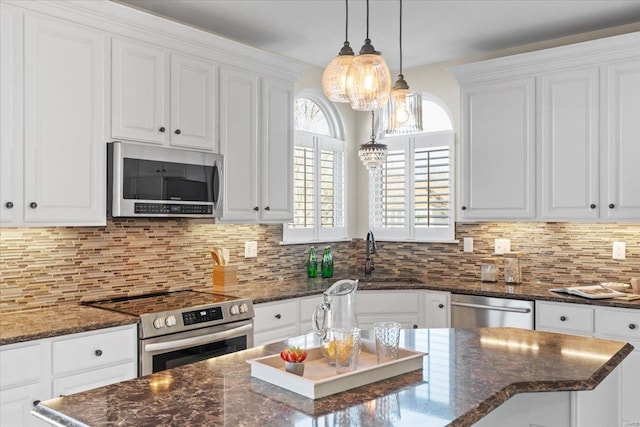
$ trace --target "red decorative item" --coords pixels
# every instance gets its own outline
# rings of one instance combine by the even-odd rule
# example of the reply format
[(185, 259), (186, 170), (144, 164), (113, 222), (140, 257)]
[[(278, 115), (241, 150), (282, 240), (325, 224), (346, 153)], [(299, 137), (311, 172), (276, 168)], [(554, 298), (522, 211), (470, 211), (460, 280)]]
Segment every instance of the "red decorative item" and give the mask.
[(298, 347), (293, 347), (289, 348), (286, 348), (281, 351), (280, 355), (281, 359), (286, 362), (293, 363), (300, 363), (304, 362), (308, 355), (308, 352)]

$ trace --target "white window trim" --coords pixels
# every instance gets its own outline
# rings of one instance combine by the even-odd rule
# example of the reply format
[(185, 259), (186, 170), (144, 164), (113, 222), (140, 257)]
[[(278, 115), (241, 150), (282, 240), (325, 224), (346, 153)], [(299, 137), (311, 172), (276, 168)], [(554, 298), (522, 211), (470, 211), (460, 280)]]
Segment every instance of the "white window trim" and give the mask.
[[(388, 145), (390, 151), (401, 149), (407, 154), (406, 161), (411, 167), (405, 169), (405, 181), (408, 195), (405, 199), (405, 211), (410, 213), (404, 227), (399, 228), (374, 227), (374, 219), (375, 177), (369, 177), (369, 203), (371, 207), (369, 211), (369, 220), (370, 228), (376, 236), (376, 240), (385, 241), (429, 242), (458, 243), (455, 239), (455, 167), (456, 163), (455, 156), (456, 149), (455, 144), (455, 132), (451, 130), (398, 136), (387, 136), (383, 142)], [(424, 148), (437, 147), (440, 146), (449, 146), (449, 157), (450, 177), (449, 216), (450, 226), (446, 228), (416, 229), (414, 221), (415, 216), (414, 207), (415, 178), (414, 171), (415, 148)]]

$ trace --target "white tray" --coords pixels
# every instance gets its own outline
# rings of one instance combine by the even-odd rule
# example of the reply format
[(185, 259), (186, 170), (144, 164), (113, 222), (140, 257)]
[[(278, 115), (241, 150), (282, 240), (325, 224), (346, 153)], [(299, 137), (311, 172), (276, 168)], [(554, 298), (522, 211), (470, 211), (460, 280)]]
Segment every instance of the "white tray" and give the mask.
[(286, 372), (279, 354), (247, 360), (251, 365), (251, 376), (255, 377), (309, 398), (316, 399), (409, 372), (423, 368), (423, 357), (426, 353), (399, 348), (397, 360), (377, 364), (375, 342), (370, 340), (362, 340), (362, 347), (355, 371), (338, 375), (334, 366), (329, 365), (318, 347), (310, 349), (305, 365), (304, 375), (300, 376)]

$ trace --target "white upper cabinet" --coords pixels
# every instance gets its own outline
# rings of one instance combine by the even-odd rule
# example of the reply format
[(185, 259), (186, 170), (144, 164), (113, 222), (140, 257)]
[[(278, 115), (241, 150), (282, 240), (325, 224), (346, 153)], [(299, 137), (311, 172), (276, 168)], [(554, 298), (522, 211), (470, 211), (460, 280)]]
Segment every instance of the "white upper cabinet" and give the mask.
[(464, 220), (499, 219), (531, 219), (535, 217), (535, 127), (534, 123), (535, 95), (535, 80), (531, 78), (500, 81), (463, 87), (462, 98), (463, 118), (462, 195), (461, 204), (462, 216)]
[(610, 64), (605, 67), (603, 80), (607, 95), (603, 120), (604, 136), (608, 143), (606, 147), (604, 168), (602, 216), (613, 220), (640, 220), (640, 57), (633, 60)]
[(451, 69), (462, 86), (462, 176), (460, 213), (463, 220), (498, 220), (597, 221), (640, 220), (640, 105), (640, 32), (458, 66)]
[(112, 138), (131, 140), (148, 143), (217, 152), (215, 103), (216, 99), (217, 69), (216, 65), (206, 60), (171, 51), (145, 43), (118, 38), (114, 38), (112, 48), (113, 55), (112, 78)]
[(538, 138), (539, 168), (538, 175), (541, 218), (547, 220), (576, 219), (595, 219), (599, 218), (600, 199), (599, 184), (600, 180), (599, 167), (600, 154), (599, 121), (599, 71), (597, 67), (543, 74), (539, 77), (538, 96)]
[[(60, 19), (26, 13), (3, 6), (2, 15), (2, 141), (2, 225), (102, 225), (106, 224), (105, 197), (106, 167), (105, 127), (107, 36), (101, 31)], [(25, 19), (14, 19), (19, 15)]]
[(293, 181), (292, 177), (293, 157), (293, 83), (260, 77), (248, 71), (223, 67), (220, 72), (220, 150), (224, 157), (225, 176), (224, 183), (223, 220), (237, 222), (285, 222), (293, 219)]

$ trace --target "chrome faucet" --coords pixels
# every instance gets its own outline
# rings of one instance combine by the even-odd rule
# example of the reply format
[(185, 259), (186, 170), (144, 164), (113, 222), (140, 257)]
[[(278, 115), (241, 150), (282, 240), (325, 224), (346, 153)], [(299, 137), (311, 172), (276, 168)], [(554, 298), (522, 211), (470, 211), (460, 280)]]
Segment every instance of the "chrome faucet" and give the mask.
[(369, 231), (366, 237), (366, 245), (365, 249), (366, 251), (364, 273), (364, 278), (370, 278), (373, 270), (375, 269), (374, 262), (370, 255), (377, 253), (377, 250), (374, 235), (372, 231)]

